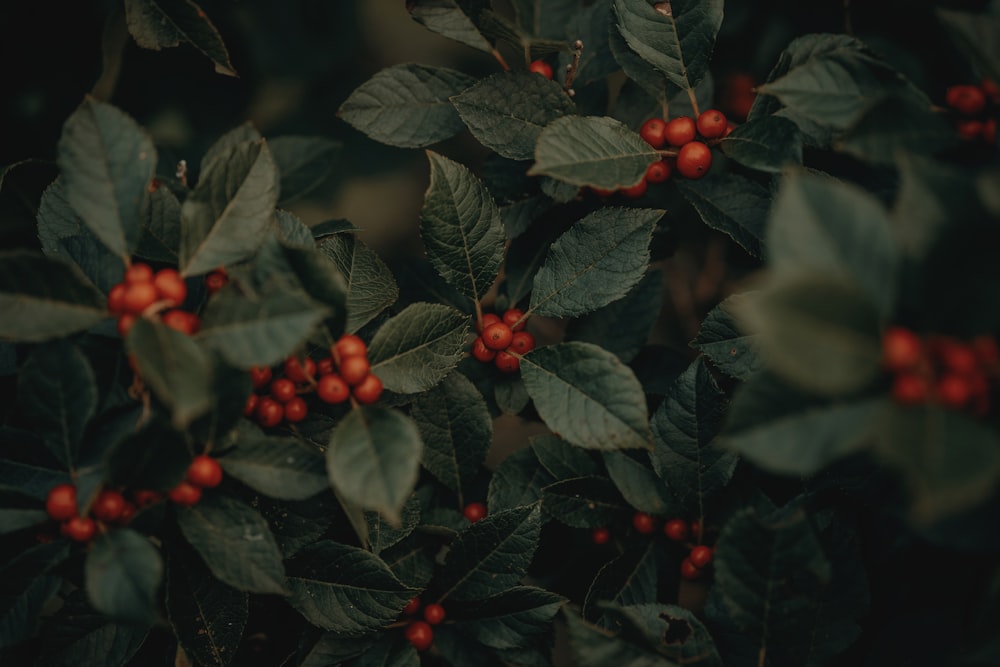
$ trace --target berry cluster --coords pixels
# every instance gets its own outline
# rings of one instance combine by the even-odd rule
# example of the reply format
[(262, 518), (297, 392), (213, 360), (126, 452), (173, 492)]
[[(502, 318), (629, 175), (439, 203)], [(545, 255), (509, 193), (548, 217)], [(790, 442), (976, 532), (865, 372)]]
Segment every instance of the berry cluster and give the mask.
[(164, 268), (154, 273), (150, 265), (136, 262), (127, 268), (123, 282), (115, 285), (109, 292), (107, 299), (108, 310), (118, 317), (117, 329), (121, 336), (125, 337), (138, 316), (158, 317), (163, 324), (187, 335), (191, 335), (197, 332), (200, 322), (197, 314), (179, 309), (187, 298), (187, 285), (176, 269)]
[(415, 617), (421, 609), (421, 600), (417, 597), (413, 597), (402, 610), (405, 623), (404, 635), (417, 651), (423, 651), (429, 648), (433, 644), (434, 636), (433, 627), (444, 621), (446, 613), (442, 605), (435, 603), (430, 603), (423, 607), (423, 620)]
[(1000, 349), (994, 336), (983, 335), (966, 342), (950, 336), (936, 335), (921, 336), (911, 330), (901, 326), (887, 328), (882, 340), (882, 365), (893, 376), (892, 395), (897, 404), (916, 405), (931, 402), (957, 410), (968, 410), (979, 416), (985, 416), (990, 410), (991, 383), (995, 384), (1000, 377)]
[(525, 313), (517, 308), (510, 308), (503, 313), (502, 317), (494, 313), (487, 313), (482, 316), (481, 323), (476, 323), (479, 334), (473, 342), (471, 352), (472, 356), (483, 363), (492, 363), (502, 372), (513, 373), (519, 370), (521, 356), (535, 349), (535, 340), (532, 334), (524, 330), (525, 324)]
[(330, 349), (330, 355), (316, 362), (308, 356), (302, 359), (294, 355), (287, 358), (277, 372), (270, 367), (254, 368), (249, 371), (254, 392), (249, 396), (244, 409), (244, 415), (255, 420), (268, 429), (284, 422), (297, 423), (305, 419), (310, 409), (303, 395), (315, 393), (319, 400), (328, 404), (339, 404), (350, 400), (367, 405), (377, 401), (383, 390), (383, 382), (371, 370), (365, 342), (355, 334), (344, 334)]
[(186, 472), (185, 479), (168, 492), (167, 496), (175, 504), (185, 506), (194, 506), (201, 498), (203, 489), (216, 487), (222, 482), (223, 472), (220, 464), (213, 457), (206, 455), (199, 455), (193, 459)]
[[(688, 580), (695, 580), (701, 577), (713, 558), (715, 549), (701, 544), (704, 535), (703, 526), (700, 521), (688, 522), (680, 518), (674, 518), (663, 522), (662, 531), (668, 539), (683, 544), (688, 550), (688, 554), (682, 561), (680, 570), (681, 576)], [(655, 535), (660, 529), (660, 519), (645, 512), (637, 511), (632, 516), (632, 527), (640, 534), (650, 536)], [(598, 545), (608, 544), (611, 538), (610, 530), (605, 526), (592, 529), (591, 540)], [(693, 537), (698, 543), (694, 545), (689, 541)]]
[(983, 79), (980, 85), (965, 84), (955, 85), (948, 88), (945, 97), (946, 104), (955, 112), (955, 128), (961, 138), (970, 141), (981, 141), (992, 146), (996, 142), (997, 130), (996, 111), (1000, 101), (1000, 87), (988, 79)]

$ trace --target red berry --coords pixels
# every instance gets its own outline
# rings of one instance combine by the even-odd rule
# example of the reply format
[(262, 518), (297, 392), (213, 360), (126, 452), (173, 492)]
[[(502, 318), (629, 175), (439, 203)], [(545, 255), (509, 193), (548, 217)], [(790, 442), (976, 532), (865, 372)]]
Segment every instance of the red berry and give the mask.
[(190, 336), (197, 332), (200, 324), (199, 318), (196, 314), (174, 309), (166, 312), (161, 316), (162, 323), (168, 327)]
[(340, 358), (352, 356), (363, 356), (367, 355), (367, 347), (365, 343), (359, 336), (352, 334), (344, 334), (338, 340), (331, 351), (331, 355)]
[(268, 385), (272, 378), (272, 371), (270, 367), (252, 367), (250, 370), (250, 374), (252, 385), (255, 389), (260, 389)]
[(697, 133), (695, 120), (688, 116), (681, 116), (671, 120), (665, 127), (665, 137), (667, 142), (671, 145), (677, 147), (682, 147), (695, 139)]
[(666, 134), (667, 123), (662, 118), (651, 118), (644, 122), (640, 129), (639, 133), (642, 139), (643, 139), (654, 148), (658, 149), (663, 147), (667, 141)]
[(217, 292), (228, 282), (228, 278), (227, 274), (219, 270), (211, 272), (205, 277), (205, 282), (206, 288), (210, 295)]
[(252, 393), (248, 398), (244, 407), (243, 414), (248, 417), (252, 416), (256, 410), (259, 399), (259, 395)]
[(344, 381), (353, 386), (361, 383), (370, 374), (370, 365), (366, 356), (353, 356), (341, 357), (338, 369), (340, 375)]
[(133, 500), (138, 507), (143, 508), (159, 502), (162, 498), (160, 493), (152, 490), (140, 489), (132, 492), (132, 496)]
[(970, 375), (978, 371), (979, 361), (975, 352), (971, 346), (956, 340), (947, 340), (937, 349), (942, 366), (960, 375)]
[(935, 389), (935, 396), (940, 403), (951, 408), (960, 408), (965, 406), (972, 397), (973, 393), (972, 386), (967, 378), (957, 374), (949, 373), (940, 378), (937, 382)]
[(416, 650), (421, 651), (428, 649), (433, 643), (433, 630), (429, 624), (424, 621), (414, 621), (408, 624), (404, 632), (406, 639), (413, 645)]
[(285, 403), (295, 397), (296, 393), (295, 383), (291, 380), (286, 378), (280, 378), (273, 381), (270, 386), (270, 393), (273, 398), (279, 402)]
[(419, 610), (421, 606), (421, 602), (419, 597), (413, 597), (406, 605), (402, 610), (402, 615), (412, 615), (416, 614)]
[(110, 312), (114, 314), (121, 314), (125, 312), (124, 303), (124, 295), (127, 288), (124, 283), (119, 283), (112, 287), (107, 296), (107, 307)]
[(520, 360), (518, 357), (505, 350), (497, 351), (497, 355), (494, 360), (494, 364), (501, 372), (508, 373), (513, 373), (519, 371)]
[(1000, 346), (998, 346), (996, 339), (992, 336), (986, 335), (982, 335), (974, 338), (971, 342), (972, 347), (979, 361), (986, 366), (991, 366), (997, 363), (1000, 358)]
[(70, 539), (77, 542), (88, 542), (93, 538), (96, 533), (96, 524), (92, 518), (88, 517), (84, 517), (74, 516), (66, 521), (62, 527), (63, 534)]
[(691, 551), (688, 558), (697, 568), (703, 568), (711, 562), (713, 557), (713, 550), (709, 547), (700, 545), (694, 547)]
[(350, 386), (338, 375), (332, 372), (331, 374), (323, 375), (318, 382), (317, 389), (317, 395), (323, 402), (331, 404), (341, 403), (347, 400), (350, 395)]
[(978, 120), (970, 119), (968, 120), (962, 120), (956, 123), (956, 131), (960, 138), (967, 140), (975, 140), (980, 138), (984, 132), (984, 123)]
[(59, 521), (64, 521), (78, 515), (76, 488), (70, 484), (61, 484), (54, 487), (48, 492), (45, 505), (48, 516), (54, 520)]
[(719, 138), (725, 135), (728, 123), (727, 119), (721, 111), (714, 109), (710, 109), (701, 113), (698, 117), (696, 123), (698, 133), (703, 137), (707, 139)]
[(482, 334), (482, 339), (486, 347), (493, 350), (505, 350), (510, 344), (513, 334), (510, 326), (500, 321), (491, 324), (485, 327)]
[(540, 59), (531, 62), (529, 66), (529, 71), (541, 75), (547, 79), (552, 79), (554, 74), (552, 66), (545, 61)]
[(946, 92), (946, 103), (951, 107), (963, 115), (972, 116), (979, 114), (985, 109), (986, 103), (986, 99), (984, 91), (979, 87), (972, 85), (956, 85), (948, 88)]
[(126, 290), (122, 298), (122, 303), (123, 307), (127, 313), (136, 314), (140, 314), (157, 301), (158, 296), (158, 292), (151, 282), (138, 282), (127, 285)]
[(701, 570), (692, 563), (690, 558), (685, 557), (681, 563), (680, 572), (682, 577), (688, 580), (695, 580), (701, 577)]
[(283, 406), (271, 397), (265, 396), (260, 398), (257, 408), (257, 419), (258, 423), (266, 428), (274, 427), (281, 423), (283, 416)]
[(691, 141), (683, 146), (679, 151), (676, 162), (678, 172), (686, 178), (694, 180), (703, 177), (709, 170), (712, 163), (712, 152), (706, 144), (696, 141)]
[(362, 382), (354, 386), (352, 391), (355, 399), (360, 403), (366, 405), (375, 403), (381, 395), (383, 388), (383, 383), (375, 374), (369, 374)]
[(609, 543), (611, 537), (610, 530), (606, 527), (599, 527), (592, 530), (591, 537), (593, 544), (602, 545)]
[(481, 323), (477, 322), (476, 327), (476, 332), (481, 333), (488, 326), (491, 324), (502, 321), (501, 317), (494, 313), (483, 313)]
[(300, 397), (296, 396), (284, 404), (283, 415), (285, 420), (292, 423), (298, 423), (305, 419), (308, 413), (308, 408), (304, 399)]
[(664, 524), (664, 533), (669, 539), (680, 542), (687, 540), (689, 535), (689, 530), (687, 522), (681, 519), (671, 519)]
[(648, 184), (644, 177), (636, 184), (627, 188), (623, 188), (619, 191), (625, 196), (632, 199), (636, 199), (641, 197), (647, 192)]
[(150, 283), (153, 279), (153, 272), (150, 266), (144, 263), (134, 263), (125, 270), (124, 282), (128, 285), (140, 283)]
[(160, 299), (166, 301), (172, 306), (178, 307), (185, 301), (187, 294), (187, 289), (186, 284), (177, 270), (170, 268), (166, 268), (158, 271), (153, 280)]
[(514, 332), (520, 331), (525, 328), (526, 322), (522, 319), (524, 316), (524, 311), (518, 308), (509, 308), (504, 313), (501, 320), (508, 325)]
[(645, 176), (645, 180), (649, 183), (662, 183), (669, 179), (672, 169), (669, 162), (665, 160), (661, 160), (651, 164), (647, 169)]
[(883, 366), (890, 371), (897, 372), (916, 368), (924, 358), (924, 347), (919, 337), (911, 330), (898, 326), (888, 327), (882, 338), (882, 358)]
[(480, 502), (471, 502), (466, 505), (463, 510), (463, 514), (467, 520), (474, 523), (477, 522), (486, 516), (487, 512), (486, 506)]
[(120, 316), (117, 322), (117, 331), (122, 338), (127, 337), (128, 333), (136, 320), (136, 316), (130, 313), (125, 313)]
[(923, 377), (917, 374), (908, 372), (904, 372), (897, 375), (894, 380), (892, 388), (892, 396), (895, 402), (904, 405), (915, 405), (923, 403), (927, 400), (929, 392), (929, 388), (927, 380)]
[(472, 356), (481, 362), (488, 363), (494, 360), (497, 354), (497, 350), (492, 350), (485, 345), (481, 336), (477, 336), (473, 343), (471, 351)]
[(656, 521), (654, 517), (644, 512), (638, 511), (633, 516), (633, 525), (638, 532), (642, 534), (651, 534), (655, 532), (656, 528)]
[(293, 356), (286, 359), (284, 366), (284, 372), (286, 377), (297, 384), (306, 384), (310, 382), (311, 378), (315, 378), (316, 372), (316, 365), (314, 361), (307, 357), (302, 361)]
[(424, 606), (424, 618), (429, 625), (438, 625), (444, 620), (446, 613), (442, 605), (434, 603)]
[(202, 493), (202, 489), (186, 481), (182, 481), (175, 487), (168, 492), (168, 498), (177, 505), (186, 506), (193, 506), (200, 500)]
[(210, 488), (218, 486), (222, 482), (223, 476), (223, 471), (221, 466), (215, 458), (204, 454), (195, 457), (189, 465), (186, 474), (187, 481), (199, 487), (206, 488)]
[(332, 357), (326, 357), (317, 362), (317, 371), (320, 376), (327, 375), (335, 372), (335, 365)]
[(536, 343), (533, 335), (526, 331), (520, 331), (513, 334), (508, 351), (512, 351), (522, 355), (526, 354), (535, 348)]
[(122, 494), (117, 491), (109, 489), (104, 489), (98, 495), (91, 507), (91, 514), (99, 520), (106, 523), (112, 523), (118, 521), (122, 516), (126, 507), (126, 502)]

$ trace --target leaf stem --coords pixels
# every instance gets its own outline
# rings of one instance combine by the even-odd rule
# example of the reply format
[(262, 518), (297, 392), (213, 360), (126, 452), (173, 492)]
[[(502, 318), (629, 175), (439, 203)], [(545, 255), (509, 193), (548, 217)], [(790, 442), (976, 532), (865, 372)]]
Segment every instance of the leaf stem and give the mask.
[(687, 93), (692, 107), (692, 111), (695, 118), (700, 115), (699, 105), (694, 91), (692, 88), (688, 88)]
[(490, 54), (496, 59), (503, 69), (505, 71), (510, 71), (511, 68), (497, 49), (493, 48)]

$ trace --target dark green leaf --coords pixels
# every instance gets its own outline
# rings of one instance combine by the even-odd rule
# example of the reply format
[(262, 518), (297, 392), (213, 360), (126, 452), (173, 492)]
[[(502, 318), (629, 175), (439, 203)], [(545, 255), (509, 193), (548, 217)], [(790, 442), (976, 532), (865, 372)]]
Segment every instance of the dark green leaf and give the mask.
[(664, 516), (677, 509), (672, 501), (669, 491), (662, 481), (648, 465), (624, 452), (618, 451), (603, 451), (602, 455), (609, 475), (614, 484), (631, 507), (653, 515)]
[(527, 175), (546, 175), (577, 186), (589, 186), (612, 190), (633, 186), (642, 179), (649, 165), (660, 159), (659, 154), (635, 132), (621, 122), (608, 117), (592, 116), (563, 116), (553, 121), (544, 128), (539, 136), (534, 155), (535, 161)]
[(512, 4), (515, 11), (518, 23), (527, 34), (534, 36), (555, 39), (560, 39), (566, 37), (566, 25), (579, 10), (579, 0), (513, 0)]
[(213, 169), (213, 162), (226, 155), (239, 145), (249, 142), (258, 143), (263, 140), (263, 136), (253, 123), (248, 120), (234, 127), (216, 139), (204, 154), (200, 163), (199, 172), (203, 174)]
[(433, 577), (436, 566), (432, 555), (438, 547), (437, 538), (429, 538), (418, 532), (412, 534), (401, 542), (382, 552), (380, 556), (386, 564), (400, 581), (411, 588), (425, 588)]
[(414, 0), (408, 7), (411, 17), (429, 30), (481, 51), (489, 53), (493, 48), (483, 35), (479, 31), (473, 17), (469, 17), (469, 11), (457, 0)]
[(937, 17), (942, 23), (953, 42), (993, 81), (1000, 81), (1000, 39), (1000, 19), (995, 15), (995, 11), (991, 13), (958, 11), (939, 7), (934, 10)]
[(457, 628), (484, 645), (497, 649), (508, 649), (524, 647), (533, 639), (548, 629), (553, 618), (566, 601), (564, 597), (540, 588), (521, 586), (516, 586), (478, 604), (470, 610), (463, 610)]
[(104, 667), (127, 664), (143, 643), (147, 634), (147, 628), (114, 623), (106, 616), (91, 608), (82, 589), (78, 589), (67, 598), (64, 604), (50, 621), (43, 626), (39, 644), (42, 648), (33, 667)]
[(96, 539), (85, 561), (86, 588), (91, 602), (96, 610), (119, 622), (149, 626), (157, 617), (156, 597), (163, 573), (163, 563), (159, 552), (150, 542), (148, 538), (126, 528), (106, 531)]
[(365, 516), (370, 545), (373, 552), (378, 554), (394, 546), (409, 536), (419, 524), (421, 519), (421, 512), (419, 498), (415, 495), (411, 495), (407, 501), (401, 513), (401, 525), (393, 526), (378, 512), (366, 511)]
[(656, 223), (665, 214), (664, 210), (629, 208), (600, 208), (577, 222), (553, 243), (542, 266), (534, 278), (530, 307), (536, 314), (557, 317), (577, 316), (593, 311), (625, 296), (645, 275), (649, 261), (649, 245)]
[(913, 154), (899, 155), (898, 167), (900, 175), (899, 191), (891, 213), (891, 231), (894, 243), (902, 258), (922, 263), (934, 250), (946, 229), (953, 224), (955, 216), (965, 214), (964, 206), (975, 200), (976, 196), (972, 177), (965, 171), (945, 162)]
[(616, 625), (622, 626), (621, 634), (636, 638), (642, 644), (681, 665), (697, 665), (703, 667), (722, 667), (722, 660), (717, 650), (713, 639), (700, 619), (688, 609), (679, 606), (656, 603), (622, 606), (605, 603), (601, 605)]
[(324, 540), (301, 550), (288, 563), (288, 584), (292, 592), (289, 603), (316, 626), (348, 636), (358, 636), (382, 629), (398, 617), (403, 607), (415, 592), (401, 584), (381, 559), (365, 550), (329, 540)]
[(566, 339), (593, 343), (616, 355), (625, 363), (631, 361), (645, 344), (660, 315), (660, 305), (663, 301), (663, 274), (658, 270), (650, 270), (626, 296), (584, 316), (572, 319), (568, 325)]
[(115, 107), (88, 97), (64, 124), (58, 147), (59, 156), (57, 161), (70, 205), (97, 237), (117, 256), (127, 259), (138, 243), (143, 199), (156, 167), (156, 151), (151, 139), (133, 119)]
[(215, 492), (206, 492), (196, 506), (177, 508), (177, 520), (184, 536), (200, 555), (215, 577), (238, 590), (249, 592), (283, 595), (287, 593), (282, 555), (266, 521), (254, 509), (234, 498)]
[(355, 128), (380, 143), (407, 148), (425, 147), (444, 140), (460, 132), (465, 126), (449, 99), (475, 83), (475, 78), (452, 69), (411, 64), (400, 64), (383, 69), (351, 93), (338, 110), (338, 116)]
[(453, 372), (434, 388), (416, 397), (411, 414), (419, 429), (424, 445), (422, 465), (443, 484), (458, 494), (459, 503), (464, 506), (463, 491), (478, 473), (485, 460), (492, 438), (492, 422), (486, 403), (476, 387), (461, 373)]
[(795, 123), (788, 119), (776, 116), (765, 116), (747, 122), (738, 126), (721, 142), (720, 147), (728, 157), (747, 167), (770, 173), (779, 173), (789, 165), (802, 165), (802, 140)]
[(324, 456), (316, 449), (293, 438), (281, 438), (269, 437), (251, 428), (242, 429), (235, 446), (218, 459), (226, 473), (235, 477), (252, 488), (273, 498), (284, 500), (305, 500), (329, 487), (326, 473)]
[(140, 429), (116, 442), (106, 451), (104, 463), (107, 478), (112, 484), (139, 489), (166, 491), (173, 488), (184, 479), (186, 470), (191, 460), (191, 455), (186, 439), (182, 433), (159, 421), (151, 420)]
[(496, 469), (489, 482), (487, 506), (493, 512), (531, 505), (542, 498), (543, 488), (557, 480), (541, 466), (538, 459), (532, 449), (526, 448), (514, 452), (506, 457)]
[(568, 611), (566, 615), (568, 630), (569, 647), (579, 667), (605, 667), (610, 664), (620, 667), (678, 667), (674, 663), (645, 648), (616, 637), (609, 631), (584, 621), (574, 611)]
[(529, 438), (530, 447), (537, 458), (539, 463), (555, 480), (596, 475), (600, 468), (588, 452), (573, 446), (564, 440), (554, 435), (544, 434)]
[[(610, 32), (609, 28), (613, 26), (610, 3), (598, 2), (583, 8), (574, 0), (549, 0), (548, 4), (554, 2), (560, 4), (564, 19), (546, 6), (545, 10), (550, 16), (549, 20), (562, 20), (560, 27), (562, 36), (568, 37), (570, 42), (583, 41), (583, 47), (576, 75), (573, 81), (576, 90), (596, 82), (601, 82), (621, 69), (613, 54), (609, 43)], [(560, 54), (557, 71), (565, 70), (566, 66), (571, 64), (575, 55), (565, 50)], [(542, 0), (542, 4), (547, 4), (546, 0)]]
[(558, 117), (575, 113), (575, 106), (559, 84), (531, 72), (512, 72), (499, 73), (482, 80), (451, 99), (454, 106), (474, 137), (481, 143), (504, 157), (516, 160), (526, 160), (533, 157), (537, 140), (543, 128)]
[(349, 501), (361, 507), (381, 512), (397, 526), (400, 522), (400, 513), (417, 480), (423, 444), (416, 424), (406, 415), (394, 409), (370, 406), (353, 410), (339, 422), (331, 435), (326, 455), (327, 469), (331, 484)]
[(612, 525), (619, 518), (627, 514), (629, 508), (613, 482), (609, 478), (598, 476), (590, 476), (567, 479), (553, 483), (543, 488), (542, 499), (542, 509), (546, 519), (554, 519), (568, 526), (578, 528), (593, 528)]
[(725, 373), (739, 380), (746, 380), (762, 366), (756, 347), (755, 336), (743, 332), (734, 314), (747, 299), (753, 299), (753, 294), (742, 293), (731, 295), (710, 311), (703, 321), (697, 335), (690, 344), (711, 360), (715, 366)]
[[(609, 21), (607, 27), (609, 48), (615, 60), (628, 78), (619, 95), (614, 112), (615, 117), (634, 127), (636, 123), (628, 123), (623, 108), (633, 99), (641, 99), (644, 106), (651, 107), (655, 105), (662, 106), (676, 89), (661, 72), (631, 49), (614, 22)], [(639, 115), (644, 117), (647, 113), (648, 109)]]
[(70, 554), (70, 547), (67, 541), (59, 540), (32, 546), (5, 562), (0, 572), (0, 617), (9, 618), (11, 623), (16, 623), (19, 612), (19, 605), (27, 603), (32, 596), (30, 590), (32, 582), (41, 580), (44, 576), (67, 559)]
[(324, 239), (320, 246), (320, 250), (333, 261), (346, 281), (347, 332), (356, 332), (397, 301), (399, 290), (391, 271), (381, 258), (358, 238), (347, 234), (339, 234)]
[(311, 229), (304, 222), (291, 212), (277, 208), (275, 212), (275, 236), (280, 246), (290, 249), (308, 251), (316, 248), (316, 240)]
[(894, 164), (902, 152), (932, 155), (956, 144), (958, 139), (953, 122), (931, 109), (917, 106), (909, 100), (891, 96), (876, 102), (864, 111), (858, 119), (834, 145), (836, 149), (849, 153), (861, 159), (880, 164)]
[(189, 43), (213, 61), (217, 73), (234, 77), (238, 76), (230, 61), (229, 55), (218, 31), (201, 8), (191, 0), (125, 0), (125, 12), (128, 29), (138, 45), (144, 48), (156, 50), (178, 46), (182, 43)]
[(425, 391), (435, 386), (455, 368), (461, 356), (469, 325), (469, 317), (444, 304), (415, 303), (408, 306), (381, 326), (369, 344), (369, 356), (372, 372), (382, 380), (385, 388), (393, 392), (409, 394)]
[(301, 548), (318, 540), (329, 527), (337, 515), (339, 503), (332, 491), (313, 496), (306, 500), (293, 502), (287, 501), (277, 501), (265, 496), (255, 496), (252, 500), (255, 507), (267, 521), (283, 555), (287, 558), (293, 555)]
[(765, 251), (762, 241), (765, 235), (766, 219), (772, 202), (767, 190), (755, 182), (736, 174), (725, 173), (712, 175), (698, 180), (678, 180), (678, 188), (708, 227), (725, 233), (754, 257), (761, 257)]
[(339, 665), (345, 661), (356, 657), (376, 645), (378, 639), (382, 639), (382, 636), (357, 638), (353, 637), (345, 637), (338, 633), (332, 632), (322, 634), (299, 664), (299, 667), (328, 667), (332, 665)]
[(603, 614), (601, 602), (612, 602), (623, 605), (633, 605), (655, 602), (658, 582), (658, 569), (657, 558), (661, 555), (653, 542), (639, 545), (634, 545), (605, 564), (600, 570), (588, 590), (583, 607), (583, 616), (591, 622), (598, 622)]
[(14, 532), (33, 526), (45, 523), (49, 517), (44, 510), (33, 509), (4, 508), (0, 510), (0, 535), (8, 534)]
[(62, 578), (54, 576), (41, 576), (31, 580), (27, 588), (18, 598), (11, 607), (4, 612), (0, 612), (0, 649), (16, 645), (29, 639), (35, 634), (42, 620), (41, 616), (63, 584)]
[(410, 642), (401, 635), (391, 635), (380, 641), (375, 643), (364, 653), (345, 664), (345, 667), (420, 667), (421, 660), (417, 651)]
[(5, 315), (0, 321), (0, 338), (29, 342), (38, 342), (71, 334), (96, 324), (107, 317), (104, 296), (92, 286), (85, 276), (76, 266), (24, 250), (0, 252), (0, 311)]
[(180, 250), (180, 268), (184, 275), (197, 275), (247, 259), (259, 249), (271, 228), (273, 211), (277, 202), (279, 183), (277, 170), (266, 143), (262, 140), (239, 143), (229, 148), (212, 161), (182, 205), (182, 224)]
[(512, 415), (519, 415), (531, 401), (527, 393), (522, 380), (518, 376), (505, 376), (496, 378), (494, 386), (494, 397), (498, 408), (503, 414)]
[(445, 559), (444, 569), (439, 578), (445, 596), (458, 600), (481, 600), (509, 589), (518, 583), (530, 564), (538, 544), (541, 525), (540, 507), (536, 504), (502, 511), (495, 511), (462, 531), (452, 544)]
[(652, 437), (649, 427), (645, 395), (633, 372), (611, 353), (589, 343), (569, 342), (537, 349), (524, 356), (521, 362), (521, 369), (526, 388), (544, 422), (555, 432), (574, 445), (592, 449), (650, 448)]
[(284, 135), (273, 139), (268, 143), (280, 176), (280, 204), (285, 205), (310, 193), (330, 176), (336, 160), (339, 158), (342, 146), (340, 142), (321, 137)]
[(167, 186), (161, 185), (144, 197), (141, 215), (141, 228), (135, 255), (148, 260), (176, 264), (178, 260), (181, 232), (181, 205), (175, 194)]

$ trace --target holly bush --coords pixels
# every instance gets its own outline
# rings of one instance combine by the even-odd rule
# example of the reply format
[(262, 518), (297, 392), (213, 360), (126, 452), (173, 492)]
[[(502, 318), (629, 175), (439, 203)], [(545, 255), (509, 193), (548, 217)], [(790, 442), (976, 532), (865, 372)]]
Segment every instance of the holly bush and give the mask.
[[(421, 210), (412, 212), (423, 245), (409, 263), (390, 265), (346, 219), (306, 224), (290, 209), (322, 181), (338, 145), (325, 137), (265, 136), (251, 123), (238, 125), (180, 163), (161, 157), (147, 129), (109, 100), (88, 96), (63, 122), (54, 169), (40, 194), (32, 241), (0, 252), (0, 364), (6, 396), (0, 442), (0, 656), (10, 665), (565, 665), (994, 665), (1000, 662), (998, 548), (1000, 262), (1000, 185), (995, 128), (1000, 101), (1000, 20), (994, 6), (923, 8), (947, 55), (937, 76), (923, 76), (906, 49), (853, 35), (849, 2), (842, 32), (801, 32), (786, 41), (763, 79), (724, 89), (712, 56), (725, 17), (723, 0), (513, 0), (408, 0), (404, 10), (427, 29), (493, 58), (492, 73), (405, 62), (383, 68), (339, 102), (339, 121), (376, 143), (423, 152), (430, 172)], [(222, 34), (195, 1), (125, 0), (129, 37), (141, 48), (195, 47), (221, 76), (236, 74)], [(686, 287), (669, 267), (682, 248), (708, 238), (742, 280), (727, 294), (710, 282), (703, 304), (677, 304)], [(533, 428), (513, 451), (488, 459), (501, 417)], [(481, 158), (466, 163), (444, 153), (456, 135), (478, 142)], [(20, 188), (39, 161), (7, 165), (0, 191)], [(687, 312), (693, 328), (652, 336), (669, 309)], [(269, 658), (254, 650), (262, 633), (279, 648)]]

